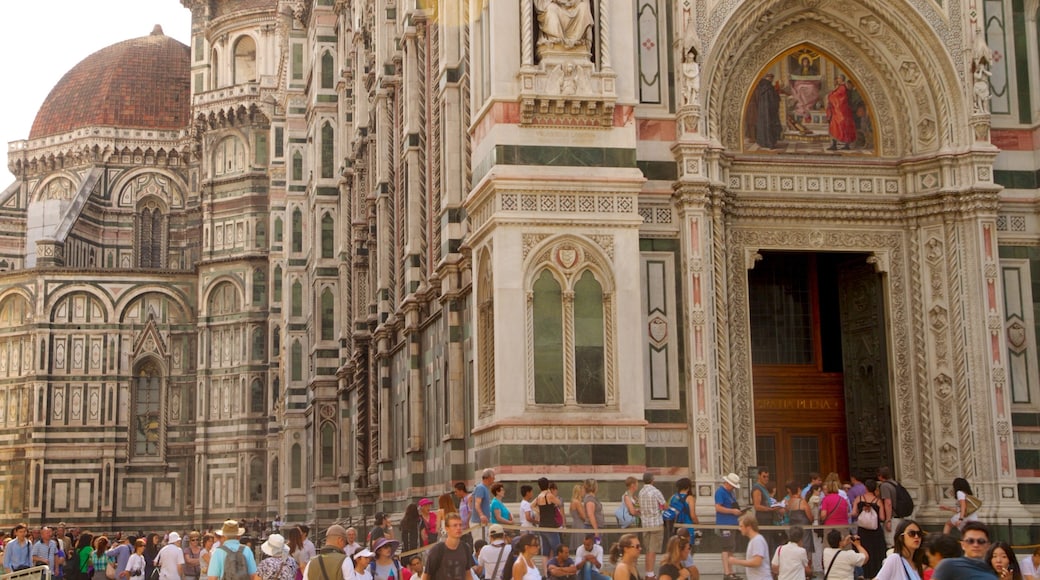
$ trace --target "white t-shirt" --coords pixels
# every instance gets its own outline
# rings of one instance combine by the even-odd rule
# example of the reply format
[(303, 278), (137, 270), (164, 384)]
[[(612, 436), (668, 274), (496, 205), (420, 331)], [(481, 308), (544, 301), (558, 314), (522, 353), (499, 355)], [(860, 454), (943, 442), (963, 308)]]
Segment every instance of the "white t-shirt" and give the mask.
[(167, 544), (158, 553), (156, 557), (157, 564), (160, 568), (160, 580), (179, 580), (181, 576), (178, 570), (178, 565), (183, 565), (185, 562), (184, 554), (182, 548), (175, 544)]
[(586, 550), (584, 543), (579, 546), (575, 552), (574, 559), (579, 568), (579, 573), (582, 566), (583, 566), (586, 555), (590, 553), (595, 557), (599, 566), (593, 565), (597, 568), (601, 568), (604, 561), (603, 557), (604, 553), (602, 546), (598, 544), (593, 544), (592, 550)]
[(506, 566), (506, 562), (511, 552), (511, 545), (501, 540), (499, 540), (494, 543), (484, 546), (478, 554), (478, 562), (483, 570), (483, 578), (490, 580), (501, 580), (503, 572)]
[(1019, 559), (1019, 564), (1023, 577), (1030, 576), (1035, 577), (1037, 574), (1037, 570), (1033, 563), (1031, 556), (1026, 556)]
[(798, 544), (790, 542), (786, 544), (778, 547), (774, 555), (771, 564), (779, 566), (779, 580), (805, 580), (805, 568), (808, 563), (807, 551)]
[[(855, 550), (843, 550), (828, 547), (823, 550), (822, 565), (825, 573), (830, 565), (833, 558), (834, 560), (833, 567), (830, 570), (828, 580), (853, 580), (855, 576), (855, 567), (863, 565), (866, 559), (864, 555)], [(837, 551), (840, 554), (834, 559)]]
[(529, 527), (534, 527), (533, 522), (528, 518), (531, 518), (532, 510), (531, 503), (525, 499), (520, 502), (520, 527), (524, 528)]
[(757, 567), (746, 567), (747, 580), (772, 580), (772, 576), (768, 548), (768, 544), (763, 535), (759, 534), (749, 541), (745, 559), (749, 560), (757, 556), (761, 556), (761, 564)]

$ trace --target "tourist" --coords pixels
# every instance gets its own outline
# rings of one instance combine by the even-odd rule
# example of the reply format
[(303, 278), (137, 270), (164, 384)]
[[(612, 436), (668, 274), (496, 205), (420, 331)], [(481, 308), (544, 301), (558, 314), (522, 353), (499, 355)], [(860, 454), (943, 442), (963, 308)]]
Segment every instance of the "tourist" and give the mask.
[[(822, 552), (823, 571), (829, 580), (855, 580), (855, 569), (864, 565), (869, 559), (869, 554), (863, 546), (858, 536), (843, 535), (839, 529), (831, 529), (826, 536), (827, 545)], [(848, 550), (851, 545), (855, 550)]]
[(953, 528), (962, 529), (965, 523), (969, 521), (978, 521), (977, 506), (968, 505), (971, 500), (978, 501), (974, 498), (971, 486), (964, 478), (958, 477), (953, 480), (952, 487), (955, 497), (956, 507), (953, 507), (939, 504), (940, 509), (947, 511), (954, 512), (944, 526), (943, 533), (949, 534)]
[[(125, 580), (131, 576), (127, 571), (127, 567), (131, 556), (136, 552), (136, 542), (131, 538), (127, 536), (120, 536), (118, 539), (118, 545), (110, 549), (105, 553), (108, 557), (116, 562), (116, 574), (117, 580)], [(141, 546), (145, 545), (143, 538)], [(142, 565), (144, 564), (142, 555)], [(143, 568), (141, 573), (143, 576)]]
[(951, 535), (943, 534), (934, 534), (929, 536), (926, 549), (926, 560), (929, 566), (922, 575), (922, 580), (931, 580), (935, 569), (942, 560), (949, 558), (958, 558), (963, 556), (963, 551), (958, 540)]
[(517, 542), (515, 548), (518, 554), (514, 563), (512, 571), (512, 580), (542, 580), (542, 576), (533, 559), (540, 551), (538, 535), (528, 533), (521, 536)]
[(200, 566), (200, 579), (206, 578), (208, 574), (208, 568), (212, 555), (216, 538), (214, 534), (210, 533), (207, 533), (202, 536), (202, 549), (200, 553)]
[(241, 551), (245, 558), (248, 573), (253, 577), (256, 573), (256, 564), (253, 551), (245, 548), (241, 545), (239, 538), (244, 534), (245, 530), (241, 528), (236, 520), (227, 520), (223, 524), (221, 529), (216, 532), (222, 539), (222, 543), (212, 554), (207, 571), (207, 579), (212, 580), (219, 580), (223, 577), (224, 569), (224, 563), (228, 554)]
[(686, 561), (691, 556), (692, 548), (691, 543), (688, 538), (681, 535), (675, 535), (669, 539), (657, 575), (658, 580), (699, 580), (699, 573), (695, 567), (686, 567)]
[(997, 574), (1000, 580), (1023, 580), (1023, 575), (1017, 558), (1013, 550), (1009, 544), (1005, 542), (994, 542), (986, 555), (986, 560)]
[(155, 559), (156, 565), (160, 569), (159, 580), (180, 580), (184, 575), (184, 568), (185, 560), (181, 536), (176, 532), (170, 532), (168, 536), (168, 543), (160, 549)]
[(769, 558), (769, 548), (766, 540), (759, 532), (758, 520), (755, 514), (745, 513), (738, 519), (738, 526), (741, 534), (749, 539), (744, 559), (739, 559), (732, 555), (728, 558), (731, 564), (745, 567), (747, 575), (747, 580), (772, 580), (772, 575)]
[(587, 478), (584, 483), (584, 496), (582, 501), (586, 518), (585, 528), (592, 529), (598, 538), (600, 535), (599, 529), (605, 526), (602, 503), (596, 495), (598, 488), (598, 482), (593, 478)]
[[(715, 493), (716, 526), (737, 526), (739, 518), (743, 512), (739, 509), (739, 504), (736, 498), (735, 490), (740, 487), (740, 478), (734, 473), (730, 473), (723, 477), (723, 481)], [(721, 538), (721, 555), (724, 580), (736, 580), (730, 559), (736, 548), (736, 539), (737, 535), (734, 530), (724, 529), (717, 531)], [(646, 521), (645, 516), (647, 508), (641, 502), (641, 509), (644, 514), (643, 518), (644, 526)]]
[(368, 547), (373, 550), (375, 542), (383, 537), (394, 538), (392, 524), (388, 513), (382, 512), (377, 512), (374, 519), (374, 525), (369, 532), (367, 540)]
[(520, 501), (520, 522), (519, 524), (521, 528), (532, 528), (537, 521), (537, 516), (534, 514), (531, 502), (533, 491), (533, 487), (529, 485), (522, 485), (520, 488), (521, 503)]
[(644, 562), (646, 578), (654, 578), (656, 554), (663, 548), (664, 528), (664, 521), (662, 515), (665, 499), (662, 493), (655, 485), (655, 475), (648, 471), (643, 474), (642, 480), (644, 485), (638, 493), (638, 503), (640, 515), (640, 526), (650, 530), (642, 533), (642, 542), (645, 558)]
[(632, 533), (628, 533), (621, 536), (617, 542), (610, 547), (610, 561), (615, 566), (611, 580), (640, 580), (637, 563), (642, 547), (638, 536)]
[(125, 577), (131, 580), (141, 580), (145, 579), (146, 561), (144, 555), (148, 542), (144, 539), (137, 539), (134, 543), (134, 550), (128, 557), (125, 567)]
[(305, 524), (300, 524), (298, 526), (302, 539), (302, 548), (308, 562), (317, 555), (316, 547), (309, 538), (309, 526)]
[(351, 557), (362, 548), (361, 544), (357, 542), (357, 530), (353, 527), (349, 527), (346, 529), (347, 537), (347, 543), (344, 549), (345, 554), (349, 557)]
[(570, 556), (569, 545), (561, 543), (557, 548), (554, 557), (548, 560), (546, 564), (546, 578), (550, 580), (577, 580), (577, 567), (574, 560)]
[(45, 565), (49, 567), (53, 574), (57, 574), (59, 566), (63, 565), (63, 559), (59, 554), (59, 548), (57, 543), (53, 538), (53, 529), (49, 527), (43, 527), (40, 532), (40, 539), (33, 544), (32, 553), (32, 566)]
[(1038, 570), (1040, 570), (1040, 545), (1033, 550), (1033, 551), (1031, 556), (1024, 557), (1020, 559), (1020, 565), (1024, 579), (1027, 580), (1038, 580)]
[(473, 558), (462, 543), (463, 525), (461, 515), (454, 513), (449, 513), (444, 520), (444, 527), (447, 535), (444, 540), (436, 544), (428, 552), (426, 566), (423, 572), (422, 580), (455, 580), (468, 579), (470, 564)]
[[(919, 580), (923, 571), (924, 550), (922, 548), (923, 533), (919, 525), (911, 519), (904, 519), (894, 531), (894, 545), (892, 553), (885, 559), (880, 570), (874, 580)], [(935, 578), (939, 578), (937, 569)]]
[(402, 546), (404, 551), (412, 551), (424, 545), (425, 528), (425, 524), (420, 515), (417, 503), (411, 503), (406, 506), (399, 525)]
[(295, 580), (298, 569), (295, 559), (291, 557), (285, 538), (280, 534), (272, 532), (261, 546), (261, 552), (266, 556), (257, 566), (257, 574), (261, 580)]
[(503, 502), (505, 491), (503, 483), (493, 483), (490, 489), (492, 498), (490, 502), (490, 523), (504, 524), (509, 525), (515, 523), (510, 512)]
[(436, 541), (438, 537), (438, 517), (436, 513), (432, 511), (433, 501), (429, 498), (423, 497), (418, 502), (419, 514), (423, 525), (421, 534), (422, 538), (422, 545), (426, 546)]
[(372, 571), (373, 580), (388, 580), (399, 579), (402, 577), (401, 570), (402, 566), (395, 556), (397, 550), (401, 544), (396, 540), (384, 537), (376, 542), (373, 551), (375, 555), (373, 560)]
[[(540, 528), (558, 528), (557, 517), (561, 513), (561, 501), (558, 495), (555, 483), (545, 477), (541, 477), (536, 481), (540, 491), (534, 502), (533, 510), (536, 515), (535, 520)], [(560, 532), (540, 531), (540, 536), (543, 556), (547, 558), (555, 547), (561, 543)]]
[[(585, 495), (584, 485), (579, 483), (572, 486), (572, 496), (569, 505), (570, 527), (577, 529), (582, 529), (586, 528), (587, 516), (583, 499)], [(576, 550), (576, 546), (580, 543), (581, 534), (571, 533), (568, 539), (568, 544)]]
[(13, 527), (12, 532), (13, 539), (8, 542), (5, 547), (3, 560), (5, 570), (9, 573), (26, 569), (33, 566), (32, 553), (32, 543), (27, 538), (28, 529), (26, 524), (20, 523)]
[(188, 546), (184, 548), (183, 552), (185, 561), (184, 568), (184, 574), (185, 580), (198, 580), (201, 572), (200, 561), (201, 553), (202, 549), (200, 545), (200, 541), (201, 537), (199, 531), (191, 531), (188, 535)]
[(482, 547), (477, 554), (477, 562), (484, 580), (501, 580), (505, 565), (511, 551), (511, 546), (505, 539), (504, 528), (499, 524), (492, 524), (489, 528), (490, 543)]
[(107, 580), (108, 568), (110, 564), (113, 564), (113, 574), (115, 573), (114, 564), (114, 560), (105, 555), (110, 545), (107, 537), (102, 535), (93, 540), (93, 549), (90, 557), (93, 573), (90, 580)]
[(873, 479), (867, 479), (864, 483), (866, 491), (860, 497), (858, 502), (854, 505), (852, 517), (855, 521), (863, 511), (876, 511), (878, 524), (874, 530), (864, 526), (858, 526), (857, 531), (862, 545), (868, 554), (868, 559), (864, 566), (863, 574), (867, 578), (871, 578), (877, 574), (884, 562), (887, 549), (883, 524), (888, 518), (885, 503), (878, 494), (878, 482)]
[(610, 578), (602, 574), (601, 571), (604, 560), (604, 554), (602, 546), (596, 543), (594, 534), (586, 534), (582, 544), (577, 550), (575, 554), (575, 558), (578, 569), (578, 575), (581, 580), (606, 580)]
[[(303, 571), (303, 577), (307, 580), (349, 580), (357, 576), (356, 571), (356, 561), (359, 555), (355, 553), (355, 561), (351, 561), (344, 552), (347, 540), (346, 530), (338, 524), (332, 524), (325, 532), (325, 544), (314, 558), (309, 561)], [(333, 570), (339, 570), (340, 578), (334, 577)], [(367, 570), (371, 557), (364, 568), (367, 575)]]
[(771, 560), (771, 570), (781, 580), (802, 580), (813, 575), (806, 551), (801, 545), (804, 533), (803, 527), (798, 526), (791, 526), (787, 532), (788, 542), (784, 545), (778, 547)]

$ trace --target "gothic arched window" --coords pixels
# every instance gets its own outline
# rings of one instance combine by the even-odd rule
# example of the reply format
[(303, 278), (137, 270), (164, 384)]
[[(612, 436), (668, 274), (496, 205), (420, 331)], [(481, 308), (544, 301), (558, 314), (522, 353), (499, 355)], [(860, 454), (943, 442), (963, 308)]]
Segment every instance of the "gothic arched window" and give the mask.
[(303, 221), (301, 209), (295, 208), (292, 214), (292, 251), (298, 253), (303, 252)]
[(266, 412), (266, 391), (264, 386), (260, 379), (258, 378), (252, 381), (250, 392), (250, 413), (262, 413)]
[(298, 280), (294, 280), (292, 285), (291, 308), (290, 316), (298, 317), (302, 316), (302, 283)]
[(330, 89), (334, 88), (335, 82), (335, 67), (334, 58), (331, 52), (327, 51), (323, 53), (321, 60), (321, 89)]
[(563, 303), (561, 286), (549, 269), (544, 269), (538, 277), (533, 289), (535, 396), (535, 402), (542, 404), (560, 404), (564, 403)]
[(273, 302), (278, 303), (282, 302), (282, 270), (280, 265), (275, 267), (272, 282), (272, 286)]
[(335, 446), (336, 432), (335, 428), (331, 422), (324, 422), (321, 429), (320, 444), (321, 461), (320, 472), (320, 477), (325, 478), (334, 477), (336, 465), (335, 456)]
[(321, 298), (321, 340), (334, 340), (335, 336), (335, 298), (331, 288), (325, 288), (322, 293)]
[(161, 400), (163, 376), (162, 369), (154, 359), (147, 359), (138, 365), (134, 374), (132, 395), (133, 409), (131, 438), (133, 443), (132, 448), (135, 457), (159, 457), (162, 431), (161, 416)]
[(302, 346), (299, 340), (295, 340), (292, 345), (291, 350), (291, 359), (290, 363), (291, 369), (291, 380), (296, 381), (302, 380), (302, 364), (303, 360), (302, 353)]
[(250, 459), (248, 484), (249, 500), (253, 502), (258, 502), (264, 500), (264, 482), (266, 479), (262, 460), (255, 456)]
[(335, 250), (335, 224), (334, 219), (328, 212), (322, 217), (321, 224), (321, 258), (333, 258)]
[(574, 287), (574, 348), (576, 401), (580, 404), (601, 404), (605, 403), (604, 354), (605, 347), (603, 299), (602, 286), (591, 272), (586, 270), (579, 278)]
[(161, 207), (152, 199), (141, 204), (135, 217), (137, 233), (137, 267), (145, 269), (158, 269), (164, 267), (163, 250), (166, 238), (166, 227), (167, 221)]
[(291, 488), (298, 489), (302, 487), (303, 463), (301, 445), (297, 443), (291, 447)]
[(326, 122), (321, 129), (321, 177), (326, 179), (334, 177), (335, 165), (335, 141), (334, 130), (331, 123)]
[(266, 297), (266, 277), (262, 269), (257, 269), (253, 271), (252, 288), (252, 293), (253, 291), (252, 301), (254, 305), (262, 305)]

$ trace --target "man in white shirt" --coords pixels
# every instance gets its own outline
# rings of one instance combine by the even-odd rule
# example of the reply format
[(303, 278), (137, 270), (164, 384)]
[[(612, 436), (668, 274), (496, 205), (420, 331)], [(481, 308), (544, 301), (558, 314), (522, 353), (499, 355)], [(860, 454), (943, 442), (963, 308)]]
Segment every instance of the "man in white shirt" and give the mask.
[(158, 553), (155, 559), (154, 564), (160, 569), (159, 580), (180, 580), (183, 576), (185, 561), (183, 550), (181, 546), (181, 536), (176, 532), (170, 532), (168, 538), (168, 542)]
[[(828, 547), (823, 550), (822, 560), (825, 573), (829, 572), (828, 580), (853, 580), (855, 576), (855, 568), (864, 565), (869, 558), (869, 554), (861, 544), (858, 536), (842, 536), (841, 530), (833, 529), (827, 533), (827, 541)], [(848, 550), (849, 545), (854, 546), (855, 550)]]
[(582, 545), (578, 547), (575, 553), (575, 561), (578, 568), (578, 576), (580, 580), (609, 580), (610, 577), (602, 574), (600, 570), (603, 564), (603, 549), (601, 545), (595, 543), (595, 534), (586, 534)]
[(806, 550), (800, 545), (804, 532), (801, 526), (792, 526), (788, 532), (788, 543), (777, 548), (772, 560), (772, 572), (778, 575), (778, 580), (803, 580), (812, 574), (812, 570), (809, 564)]
[(483, 547), (478, 555), (478, 564), (483, 571), (483, 578), (487, 580), (501, 580), (506, 561), (511, 553), (511, 546), (504, 540), (504, 528), (499, 524), (492, 524), (489, 528), (491, 543)]
[(756, 516), (752, 513), (745, 513), (739, 520), (738, 525), (740, 533), (749, 539), (745, 560), (730, 556), (728, 561), (732, 564), (746, 567), (747, 580), (772, 580), (772, 574), (769, 559), (768, 545), (765, 539), (759, 532), (759, 528)]

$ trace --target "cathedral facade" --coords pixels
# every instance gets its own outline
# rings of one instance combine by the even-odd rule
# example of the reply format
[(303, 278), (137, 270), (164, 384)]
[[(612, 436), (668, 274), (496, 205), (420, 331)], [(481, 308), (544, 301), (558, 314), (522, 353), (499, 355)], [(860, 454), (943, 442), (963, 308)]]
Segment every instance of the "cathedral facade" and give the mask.
[(96, 529), (210, 527), (231, 516), (327, 524), (391, 510), (494, 467), (501, 482), (529, 482), (548, 473), (565, 489), (588, 477), (600, 480), (601, 497), (616, 502), (626, 476), (654, 470), (664, 481), (689, 475), (706, 515), (722, 474), (768, 467), (776, 481), (807, 481), (810, 471), (865, 474), (887, 465), (917, 499), (919, 519), (938, 523), (951, 479), (966, 476), (984, 502), (982, 518), (1028, 524), (1040, 511), (1040, 335), (1039, 102), (1038, 5), (1027, 0), (361, 0), (180, 0), (193, 15), (190, 47), (156, 31), (91, 54), (64, 77), (41, 107), (29, 137), (8, 146), (14, 181), (0, 195), (0, 513), (7, 521), (64, 522)]

